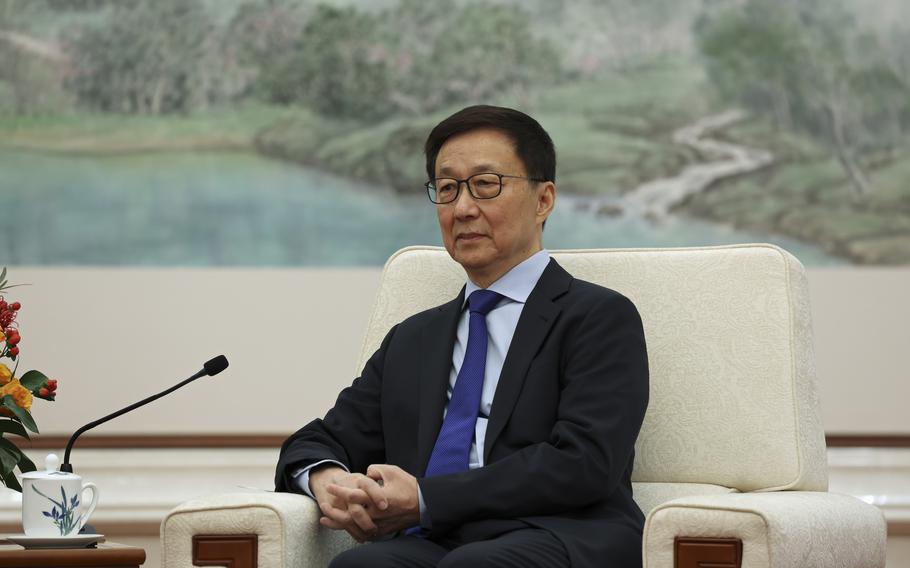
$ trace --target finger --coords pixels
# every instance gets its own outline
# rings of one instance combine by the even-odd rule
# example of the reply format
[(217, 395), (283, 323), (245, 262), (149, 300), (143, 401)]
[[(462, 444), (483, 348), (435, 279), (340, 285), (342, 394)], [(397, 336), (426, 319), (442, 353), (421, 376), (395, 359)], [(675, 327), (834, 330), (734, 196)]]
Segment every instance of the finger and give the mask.
[[(359, 489), (367, 495), (371, 502), (375, 504), (380, 510), (385, 510), (389, 505), (382, 487), (376, 480), (366, 477), (364, 478), (359, 478), (357, 484)], [(383, 481), (381, 477), (379, 481)]]
[(328, 488), (333, 487), (339, 487), (333, 484), (329, 484), (325, 486), (325, 492), (316, 500), (319, 502), (326, 502), (330, 503), (335, 507), (341, 509), (346, 509), (347, 503), (345, 499), (337, 494), (337, 491), (333, 492)]
[(378, 531), (378, 529), (371, 517), (362, 506), (354, 504), (349, 507), (349, 515), (352, 520), (363, 533), (370, 537), (374, 536)]
[(341, 525), (344, 525), (350, 523), (350, 516), (346, 510), (332, 506), (329, 502), (320, 502), (319, 505), (320, 509), (325, 517)]
[(346, 530), (350, 536), (351, 535), (354, 540), (360, 544), (364, 544), (370, 540), (359, 532), (350, 528)]
[(383, 468), (379, 465), (373, 464), (367, 467), (366, 476), (374, 480), (378, 481), (383, 479)]
[(332, 507), (326, 503), (319, 506), (326, 517), (342, 526), (346, 529), (354, 525), (359, 528), (364, 537), (372, 537), (377, 533), (378, 529), (370, 516), (364, 507), (356, 504), (350, 504), (345, 511)]
[[(324, 503), (320, 503), (320, 508), (326, 518), (333, 522), (337, 527), (346, 530), (352, 527), (359, 529), (357, 522), (353, 519), (350, 508), (342, 509), (333, 507), (328, 503), (322, 502)], [(367, 536), (364, 532), (363, 537)]]
[(337, 522), (326, 516), (322, 516), (319, 520), (320, 524), (328, 528), (337, 530), (344, 529), (344, 526), (340, 523)]
[(346, 530), (356, 541), (363, 543), (371, 537), (355, 523), (348, 512), (333, 508), (326, 503), (321, 503), (320, 506), (325, 516), (320, 518), (320, 524), (328, 528)]
[(349, 505), (352, 504), (357, 504), (364, 507), (370, 507), (375, 503), (366, 492), (360, 489), (333, 485), (329, 485), (326, 490), (333, 496)]
[(337, 523), (326, 517), (321, 517), (319, 521), (321, 525), (327, 528), (335, 530), (344, 530), (354, 538), (357, 542), (362, 543), (366, 542), (367, 537), (355, 527), (351, 527)]
[(390, 471), (393, 466), (389, 466), (386, 464), (371, 464), (368, 468), (366, 473), (367, 477), (376, 481), (378, 485), (383, 486), (390, 480)]

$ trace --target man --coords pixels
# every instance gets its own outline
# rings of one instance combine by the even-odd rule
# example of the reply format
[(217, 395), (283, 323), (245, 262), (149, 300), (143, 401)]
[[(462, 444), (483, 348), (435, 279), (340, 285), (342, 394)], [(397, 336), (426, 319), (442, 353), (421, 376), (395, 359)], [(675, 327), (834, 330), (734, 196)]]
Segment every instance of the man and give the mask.
[(327, 415), (296, 432), (283, 444), (276, 475), (276, 490), (308, 493), (319, 502), (324, 527), (347, 530), (357, 541), (375, 541), (340, 554), (331, 566), (408, 566), (639, 567), (643, 516), (632, 498), (631, 477), (635, 442), (648, 400), (647, 356), (641, 322), (633, 303), (618, 293), (571, 277), (542, 248), (542, 229), (555, 204), (555, 152), (550, 137), (532, 117), (507, 108), (475, 106), (459, 111), (436, 126), (426, 141), (427, 191), (435, 206), (445, 248), (467, 273), (466, 287), (455, 300), (396, 324), (351, 386), (343, 390)]

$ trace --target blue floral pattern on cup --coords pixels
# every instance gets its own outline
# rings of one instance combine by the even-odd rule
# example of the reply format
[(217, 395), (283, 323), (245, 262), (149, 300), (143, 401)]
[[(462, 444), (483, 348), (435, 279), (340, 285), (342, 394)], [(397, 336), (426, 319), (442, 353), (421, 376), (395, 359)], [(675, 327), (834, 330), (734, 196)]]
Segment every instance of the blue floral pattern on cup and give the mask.
[(61, 501), (56, 501), (39, 490), (33, 485), (32, 487), (35, 492), (49, 500), (55, 506), (49, 511), (41, 511), (44, 516), (50, 518), (58, 529), (61, 536), (65, 536), (69, 535), (78, 529), (82, 516), (80, 515), (74, 519), (75, 513), (80, 504), (79, 495), (73, 495), (68, 501), (64, 488), (60, 487), (62, 497)]

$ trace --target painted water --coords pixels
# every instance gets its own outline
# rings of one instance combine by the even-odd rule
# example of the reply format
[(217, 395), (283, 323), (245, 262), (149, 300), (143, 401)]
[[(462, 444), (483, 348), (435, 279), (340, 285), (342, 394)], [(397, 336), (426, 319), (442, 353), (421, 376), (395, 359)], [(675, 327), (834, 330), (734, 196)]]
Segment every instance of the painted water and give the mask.
[[(419, 186), (412, 197), (397, 195), (387, 188), (351, 180), (253, 154), (233, 152), (191, 153), (158, 153), (112, 156), (78, 156), (4, 151), (0, 153), (0, 265), (297, 266), (346, 266), (381, 265), (390, 254), (401, 247), (417, 244), (441, 245), (434, 209)], [(813, 246), (782, 237), (739, 231), (719, 225), (671, 215), (656, 224), (641, 216), (604, 217), (582, 207), (570, 196), (561, 195), (545, 231), (545, 246), (550, 249), (608, 247), (689, 246), (769, 241), (788, 249), (809, 266), (843, 263)]]

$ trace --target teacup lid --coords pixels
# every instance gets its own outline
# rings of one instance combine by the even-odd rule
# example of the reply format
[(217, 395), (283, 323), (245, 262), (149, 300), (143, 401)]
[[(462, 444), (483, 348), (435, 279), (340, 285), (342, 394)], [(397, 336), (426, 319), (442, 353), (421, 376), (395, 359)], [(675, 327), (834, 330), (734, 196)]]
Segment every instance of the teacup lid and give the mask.
[(60, 463), (59, 457), (55, 454), (51, 453), (46, 456), (45, 463), (45, 471), (39, 470), (22, 474), (22, 479), (53, 479), (57, 480), (79, 478), (75, 474), (64, 472), (58, 470)]

